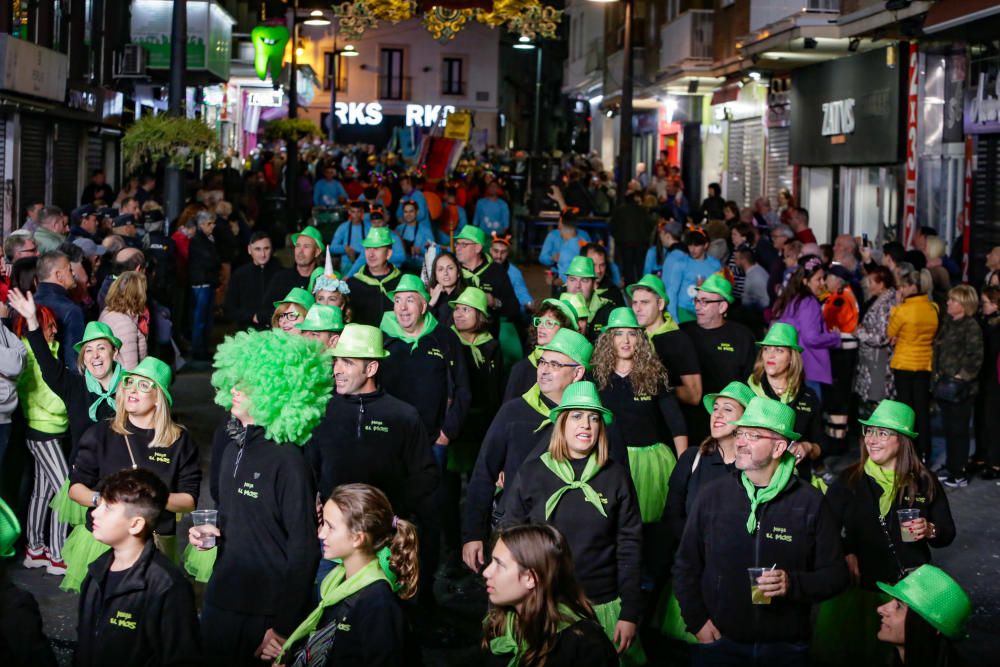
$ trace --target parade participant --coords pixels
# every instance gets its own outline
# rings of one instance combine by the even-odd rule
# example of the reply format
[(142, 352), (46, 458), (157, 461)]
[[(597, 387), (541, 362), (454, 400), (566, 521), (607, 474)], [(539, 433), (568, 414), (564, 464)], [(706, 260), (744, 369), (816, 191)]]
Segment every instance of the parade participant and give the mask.
[(450, 251), (439, 251), (434, 259), (430, 273), (430, 297), (429, 308), (431, 313), (440, 324), (450, 326), (452, 322), (452, 309), (449, 302), (458, 297), (466, 287), (466, 283), (457, 259)]
[(395, 232), (401, 239), (406, 257), (401, 268), (409, 270), (419, 270), (425, 253), (428, 247), (435, 244), (434, 236), (429, 226), (419, 226), (417, 220), (417, 203), (411, 200), (406, 200), (401, 203), (403, 214), (400, 224), (396, 227)]
[(328, 163), (322, 167), (322, 178), (317, 180), (313, 189), (313, 206), (318, 207), (325, 207), (329, 208), (338, 206), (342, 202), (348, 200), (348, 194), (343, 185), (336, 177), (337, 172), (334, 164)]
[(185, 554), (187, 570), (204, 574), (211, 572), (205, 591), (201, 627), (207, 664), (258, 665), (260, 649), (276, 637), (287, 637), (307, 612), (319, 555), (316, 533), (316, 497), (312, 473), (298, 445), (304, 444), (323, 415), (332, 390), (329, 358), (322, 354), (318, 342), (273, 331), (251, 331), (228, 337), (216, 351), (212, 380), (216, 402), (231, 414), (214, 434), (210, 487), (218, 509), (218, 524), (192, 527), (187, 537), (192, 549)]
[(572, 665), (578, 667), (616, 667), (619, 663), (613, 646), (596, 620), (593, 608), (577, 582), (569, 546), (561, 533), (550, 525), (521, 525), (500, 530), (492, 549), (492, 559), (483, 573), (491, 606), (484, 623), (483, 649), (487, 665), (508, 667), (512, 664), (528, 667)]
[(154, 546), (154, 530), (169, 506), (171, 494), (162, 479), (151, 471), (141, 468), (119, 470), (102, 480), (100, 503), (93, 512), (94, 538), (109, 550), (91, 565), (81, 593), (74, 664), (83, 667), (102, 667), (106, 665), (197, 665), (202, 661), (193, 589), (180, 569)]
[(334, 348), (337, 343), (345, 325), (342, 311), (336, 306), (323, 305), (317, 303), (310, 308), (302, 322), (295, 324), (295, 328), (300, 331), (302, 336), (306, 338), (317, 340), (326, 348)]
[(477, 200), (472, 224), (488, 234), (495, 235), (505, 235), (510, 227), (510, 212), (507, 202), (499, 196), (499, 182), (492, 180), (486, 184), (484, 195)]
[[(915, 414), (907, 405), (883, 399), (869, 419), (859, 421), (864, 426), (860, 462), (850, 467), (830, 486), (827, 496), (830, 506), (843, 524), (843, 542), (847, 565), (855, 588), (820, 607), (814, 650), (825, 660), (841, 664), (855, 659), (864, 665), (876, 660), (884, 662), (885, 652), (874, 643), (876, 617), (873, 612), (883, 602), (876, 588), (877, 582), (897, 583), (909, 570), (932, 561), (930, 547), (941, 548), (950, 545), (957, 534), (947, 497), (940, 483), (920, 462), (913, 443)], [(899, 513), (918, 514), (919, 518), (909, 519)]]
[(417, 221), (418, 225), (430, 230), (431, 226), (431, 222), (428, 210), (428, 204), (423, 192), (415, 187), (414, 178), (409, 174), (404, 174), (399, 177), (398, 183), (401, 194), (400, 201), (395, 212), (396, 220), (402, 220), (404, 216), (403, 206), (403, 202), (408, 201), (414, 201), (418, 206)]
[(477, 460), (468, 484), (462, 529), (463, 537), (463, 560), (470, 569), (478, 572), (484, 564), (484, 544), (488, 538), (497, 488), (512, 482), (523, 462), (537, 444), (548, 442), (550, 410), (559, 404), (567, 387), (583, 379), (591, 359), (592, 347), (585, 337), (567, 327), (559, 329), (547, 344), (540, 346), (541, 352), (537, 360), (536, 384), (519, 397), (504, 403), (496, 414), (483, 440)]
[(521, 395), (535, 384), (537, 375), (537, 360), (543, 351), (543, 346), (547, 345), (561, 328), (565, 327), (571, 330), (576, 331), (578, 317), (576, 312), (570, 304), (560, 299), (547, 298), (540, 303), (540, 310), (532, 320), (532, 326), (529, 330), (529, 337), (535, 344), (533, 351), (525, 358), (515, 363), (510, 371), (502, 401), (504, 403)]
[[(389, 229), (389, 238), (391, 239), (392, 249), (388, 259), (389, 263), (396, 267), (402, 267), (407, 258), (403, 243), (399, 234)], [(373, 209), (369, 215), (371, 225), (370, 229), (383, 228), (388, 229), (388, 222), (382, 210), (378, 209)], [(349, 278), (357, 274), (366, 265), (366, 260), (364, 256), (359, 256), (355, 260), (351, 267), (345, 275)]]
[(736, 468), (741, 471), (739, 478), (724, 477), (703, 488), (689, 515), (674, 565), (674, 588), (687, 628), (700, 642), (692, 647), (697, 664), (738, 665), (767, 661), (785, 665), (807, 665), (811, 606), (843, 591), (849, 582), (840, 543), (839, 525), (820, 492), (793, 474), (794, 460), (785, 450), (800, 435), (794, 431), (795, 410), (769, 398), (754, 397), (736, 423)]
[(806, 385), (803, 366), (802, 349), (798, 343), (798, 334), (793, 326), (776, 321), (771, 327), (763, 340), (757, 344), (759, 351), (753, 372), (746, 383), (756, 395), (780, 401), (794, 409), (796, 414), (795, 429), (801, 436), (787, 450), (795, 457), (798, 473), (807, 481), (812, 479), (813, 463), (822, 453), (821, 442), (823, 431), (820, 401), (811, 388)]
[[(685, 330), (695, 348), (702, 379), (702, 392), (707, 393), (717, 393), (730, 382), (747, 378), (752, 372), (756, 356), (755, 340), (751, 331), (743, 324), (727, 321), (726, 317), (733, 302), (731, 285), (721, 273), (710, 276), (698, 287), (694, 305), (697, 316), (696, 322), (686, 326)], [(707, 435), (703, 417), (698, 409), (688, 404), (683, 406), (689, 429), (689, 436), (692, 441), (699, 442)]]
[(321, 232), (316, 227), (308, 226), (300, 233), (292, 234), (294, 266), (279, 270), (274, 275), (269, 284), (257, 316), (258, 322), (270, 322), (273, 312), (272, 303), (279, 301), (295, 287), (304, 289), (308, 287), (313, 272), (317, 267), (325, 247)]
[(689, 254), (681, 255), (672, 252), (668, 259), (676, 256), (676, 261), (672, 263), (667, 274), (662, 276), (665, 285), (668, 299), (667, 306), (671, 315), (678, 323), (683, 324), (696, 319), (696, 298), (699, 287), (711, 276), (722, 270), (718, 260), (707, 254), (710, 239), (702, 229), (692, 229), (684, 232), (683, 239)]
[(575, 569), (584, 593), (593, 602), (596, 618), (628, 664), (643, 664), (645, 660), (637, 638), (637, 624), (641, 610), (640, 575), (642, 520), (626, 467), (610, 459), (606, 428), (612, 421), (612, 413), (601, 404), (595, 385), (588, 381), (580, 381), (567, 388), (559, 404), (550, 411), (549, 420), (554, 424), (547, 451), (538, 458), (526, 460), (504, 494), (502, 526), (548, 522), (564, 535), (574, 557)]
[(352, 322), (376, 327), (380, 324), (384, 313), (391, 309), (392, 303), (389, 292), (395, 288), (402, 274), (399, 269), (388, 263), (393, 243), (390, 230), (384, 227), (376, 227), (371, 229), (362, 243), (364, 250), (365, 265), (347, 280), (352, 298)]
[(350, 292), (346, 279), (341, 279), (333, 268), (333, 263), (329, 248), (327, 248), (325, 267), (314, 269), (308, 291), (314, 295), (315, 304), (338, 307), (346, 316), (349, 312), (349, 305), (348, 301)]
[(580, 255), (588, 257), (594, 262), (595, 285), (594, 294), (611, 302), (614, 307), (626, 306), (625, 300), (618, 286), (620, 279), (620, 273), (617, 266), (611, 260), (609, 254), (602, 241), (590, 243), (581, 248)]
[(283, 299), (273, 302), (273, 312), (271, 316), (271, 329), (297, 335), (301, 332), (294, 326), (303, 321), (308, 311), (315, 303), (313, 296), (305, 288), (293, 287)]
[(438, 244), (444, 247), (451, 247), (454, 235), (460, 232), (468, 223), (465, 208), (458, 201), (458, 188), (454, 185), (448, 185), (445, 189), (444, 209), (435, 235)]
[(588, 336), (594, 339), (602, 332), (608, 320), (608, 316), (615, 306), (612, 301), (597, 294), (596, 290), (597, 280), (597, 275), (594, 269), (594, 261), (588, 256), (578, 256), (573, 258), (566, 272), (566, 294), (581, 294), (589, 312), (587, 320)]
[(87, 523), (76, 526), (66, 543), (64, 555), (68, 570), (60, 587), (68, 591), (78, 591), (89, 565), (105, 550), (90, 533), (93, 509), (98, 507), (103, 491), (100, 481), (116, 471), (141, 467), (154, 473), (170, 489), (166, 509), (154, 525), (156, 545), (171, 559), (175, 559), (176, 514), (193, 511), (197, 504), (201, 480), (197, 445), (183, 427), (173, 421), (171, 414), (173, 399), (169, 391), (172, 375), (169, 366), (154, 357), (148, 357), (132, 371), (123, 371), (121, 384), (116, 394), (116, 411), (113, 418), (101, 421), (88, 430), (81, 439), (70, 477), (69, 498), (88, 511)]
[(667, 298), (663, 280), (652, 274), (646, 274), (636, 283), (625, 287), (631, 302), (631, 307), (639, 324), (644, 328), (647, 337), (653, 345), (655, 352), (666, 369), (671, 386), (675, 389), (677, 400), (683, 404), (697, 406), (701, 400), (702, 390), (702, 380), (695, 349), (686, 332), (682, 332), (666, 310)]
[(577, 315), (576, 324), (575, 328), (580, 333), (591, 338), (588, 322), (590, 315), (590, 311), (584, 295), (578, 292), (574, 293), (563, 292), (559, 297), (559, 301), (568, 304)]
[(524, 279), (523, 274), (519, 268), (509, 261), (512, 240), (510, 235), (499, 236), (494, 233), (490, 247), (490, 254), (494, 262), (500, 266), (505, 267), (515, 294), (522, 310), (530, 308), (534, 302)]
[(567, 271), (572, 260), (579, 255), (580, 248), (591, 241), (590, 237), (584, 230), (578, 230), (575, 218), (575, 211), (571, 209), (563, 211), (556, 229), (551, 230), (545, 237), (539, 256), (539, 263), (550, 269), (549, 275), (554, 291), (564, 284)]
[(895, 648), (894, 667), (952, 667), (961, 664), (954, 643), (966, 636), (965, 625), (971, 613), (971, 602), (965, 591), (946, 573), (931, 565), (922, 565), (895, 585), (878, 582), (879, 588), (893, 599), (878, 608), (880, 623), (877, 638)]
[(475, 225), (467, 225), (455, 238), (455, 253), (462, 267), (466, 283), (481, 289), (486, 293), (491, 313), (491, 331), (498, 336), (501, 316), (512, 322), (516, 322), (519, 311), (518, 301), (506, 272), (503, 268), (495, 263), (491, 257), (483, 255), (488, 246), (486, 234)]
[(323, 507), (319, 534), (325, 560), (339, 559), (340, 565), (323, 579), (319, 604), (281, 645), (277, 640), (262, 648), (261, 659), (274, 660), (276, 665), (363, 665), (375, 667), (389, 667), (402, 664), (406, 655), (403, 612), (396, 598), (409, 599), (415, 595), (418, 583), (418, 540), (416, 526), (396, 516), (385, 494), (373, 487), (361, 483), (338, 486)]
[(371, 223), (366, 211), (367, 205), (364, 201), (352, 200), (348, 205), (348, 220), (341, 224), (334, 233), (333, 238), (328, 250), (337, 256), (341, 274), (346, 274), (351, 268), (356, 260), (364, 255), (364, 247), (362, 243), (370, 231)]
[(263, 330), (267, 328), (267, 320), (261, 321), (257, 319), (265, 304), (263, 300), (270, 281), (281, 268), (281, 264), (273, 255), (271, 238), (266, 231), (255, 231), (250, 239), (246, 249), (251, 261), (236, 269), (231, 275), (224, 303), (224, 311), (228, 319), (232, 321), (241, 329), (252, 328)]

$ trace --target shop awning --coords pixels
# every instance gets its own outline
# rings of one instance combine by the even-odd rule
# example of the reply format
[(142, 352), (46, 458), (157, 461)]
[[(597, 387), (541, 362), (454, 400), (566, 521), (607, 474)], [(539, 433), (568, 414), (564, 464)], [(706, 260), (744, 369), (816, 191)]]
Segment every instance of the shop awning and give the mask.
[(996, 15), (1000, 15), (1000, 4), (995, 0), (950, 0), (946, 2), (940, 1), (934, 4), (928, 12), (922, 31), (927, 34), (933, 34)]

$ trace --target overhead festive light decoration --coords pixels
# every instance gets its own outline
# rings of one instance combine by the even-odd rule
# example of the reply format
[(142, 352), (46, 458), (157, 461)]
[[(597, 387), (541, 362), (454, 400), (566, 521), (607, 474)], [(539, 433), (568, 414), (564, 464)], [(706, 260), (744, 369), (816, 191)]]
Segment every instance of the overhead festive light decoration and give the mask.
[(507, 30), (530, 38), (555, 38), (563, 12), (538, 0), (352, 0), (333, 7), (335, 18), (338, 22), (338, 30), (351, 39), (359, 39), (366, 30), (377, 28), (380, 20), (396, 23), (420, 16), (424, 25), (435, 39), (444, 41), (452, 39), (472, 19), (494, 28), (506, 26)]

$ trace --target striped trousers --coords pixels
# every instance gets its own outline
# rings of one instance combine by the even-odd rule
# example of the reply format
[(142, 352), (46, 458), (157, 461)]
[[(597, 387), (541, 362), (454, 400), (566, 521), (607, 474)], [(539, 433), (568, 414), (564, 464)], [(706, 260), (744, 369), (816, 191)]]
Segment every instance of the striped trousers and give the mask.
[[(58, 439), (36, 440), (26, 439), (27, 447), (34, 459), (34, 484), (29, 506), (27, 533), (28, 546), (34, 548), (47, 546), (52, 560), (57, 561), (61, 560), (61, 550), (66, 539), (67, 525), (59, 520), (55, 512), (49, 508), (49, 503), (68, 476), (68, 467)], [(46, 522), (48, 522), (48, 539), (46, 539)]]

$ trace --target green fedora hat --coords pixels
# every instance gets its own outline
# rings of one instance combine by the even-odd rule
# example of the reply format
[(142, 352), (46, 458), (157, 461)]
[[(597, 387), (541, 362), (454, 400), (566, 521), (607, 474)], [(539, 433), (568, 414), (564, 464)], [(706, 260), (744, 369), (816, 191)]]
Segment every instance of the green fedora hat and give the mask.
[(456, 299), (449, 301), (449, 306), (453, 309), (458, 305), (464, 305), (474, 309), (480, 312), (484, 315), (489, 316), (487, 295), (484, 291), (478, 288), (469, 286), (465, 288)]
[(715, 400), (719, 397), (725, 397), (740, 403), (745, 409), (756, 395), (751, 388), (744, 383), (739, 381), (732, 381), (723, 388), (720, 392), (707, 394), (703, 398), (703, 405), (708, 413), (711, 414), (713, 410)]
[(774, 432), (791, 441), (798, 440), (801, 436), (794, 429), (796, 414), (794, 409), (778, 401), (763, 397), (756, 396), (750, 400), (742, 417), (738, 420), (730, 423), (737, 426), (766, 429)]
[(550, 297), (545, 299), (541, 302), (541, 306), (538, 311), (539, 313), (543, 311), (548, 307), (559, 311), (568, 319), (573, 330), (578, 330), (577, 323), (579, 317), (576, 310), (569, 302)]
[(612, 310), (609, 314), (608, 321), (604, 329), (605, 331), (610, 329), (621, 328), (641, 329), (644, 328), (640, 326), (634, 313), (631, 308), (625, 307), (619, 307)]
[(878, 586), (882, 591), (903, 602), (932, 626), (944, 635), (953, 639), (960, 639), (965, 635), (964, 626), (971, 612), (971, 603), (967, 594), (955, 580), (939, 568), (928, 563), (917, 568), (894, 585), (878, 582)]
[(12, 557), (15, 553), (14, 546), (18, 539), (21, 533), (21, 528), (18, 520), (15, 514), (5, 501), (0, 498), (0, 559)]
[(73, 346), (75, 351), (79, 353), (84, 346), (88, 343), (95, 340), (104, 339), (109, 340), (115, 349), (119, 349), (122, 344), (121, 340), (116, 337), (111, 329), (107, 324), (97, 321), (91, 321), (86, 326), (83, 337), (80, 341)]
[(366, 248), (375, 248), (392, 246), (393, 242), (390, 230), (386, 227), (371, 227), (365, 238), (362, 242), (362, 246)]
[(352, 323), (345, 326), (336, 347), (332, 351), (333, 356), (347, 358), (370, 359), (381, 359), (389, 356), (389, 352), (385, 351), (383, 345), (383, 336), (380, 329), (366, 325)]
[(301, 331), (324, 332), (328, 331), (338, 333), (342, 331), (345, 325), (342, 311), (339, 307), (320, 304), (315, 304), (308, 311), (303, 321), (294, 326)]
[(306, 236), (313, 240), (317, 245), (317, 247), (321, 249), (325, 248), (325, 244), (323, 240), (321, 232), (315, 226), (308, 226), (300, 233), (293, 234), (290, 236), (293, 246), (301, 236)]
[(596, 276), (593, 259), (586, 256), (577, 256), (572, 258), (567, 273), (568, 276), (573, 276), (583, 278), (596, 278)]
[(285, 297), (284, 299), (273, 302), (273, 307), (278, 308), (281, 304), (292, 303), (302, 306), (308, 311), (315, 303), (315, 298), (310, 292), (303, 288), (297, 287), (293, 287)]
[(169, 390), (172, 380), (172, 372), (169, 365), (154, 357), (147, 356), (134, 368), (130, 371), (125, 371), (122, 377), (135, 376), (145, 378), (154, 382), (167, 398), (168, 403), (172, 408), (173, 402), (172, 396)]
[(769, 346), (772, 347), (787, 347), (802, 353), (802, 348), (798, 343), (798, 333), (794, 326), (786, 323), (777, 322), (772, 324), (765, 337), (762, 341), (755, 343), (759, 347)]
[(576, 314), (578, 319), (589, 318), (590, 314), (589, 308), (585, 299), (582, 294), (576, 293), (572, 293), (563, 292), (558, 299), (570, 305)]
[(917, 438), (918, 434), (914, 431), (915, 417), (914, 409), (904, 403), (887, 399), (881, 401), (868, 420), (858, 419), (862, 425), (888, 429), (902, 434), (911, 438)]
[(646, 289), (654, 293), (667, 304), (669, 303), (669, 298), (666, 293), (665, 285), (661, 278), (653, 274), (645, 274), (638, 282), (626, 287), (626, 293), (631, 299), (634, 289)]
[(547, 345), (543, 345), (540, 349), (562, 353), (588, 370), (593, 350), (591, 343), (581, 333), (564, 328), (560, 328)]
[(455, 241), (463, 240), (472, 242), (478, 244), (483, 248), (487, 247), (487, 240), (486, 233), (480, 228), (470, 224), (466, 224), (462, 229), (455, 237)]
[(425, 301), (429, 301), (430, 297), (425, 285), (419, 276), (412, 274), (404, 274), (400, 279), (396, 288), (388, 293), (389, 298), (394, 300), (397, 294), (408, 292), (414, 292), (420, 294)]
[(713, 273), (705, 279), (701, 285), (697, 287), (697, 291), (709, 292), (723, 297), (728, 303), (732, 304), (734, 300), (732, 289), (732, 284), (720, 273)]
[(561, 402), (550, 411), (549, 419), (553, 424), (557, 421), (559, 414), (567, 410), (586, 410), (601, 413), (605, 425), (611, 425), (613, 418), (611, 411), (603, 406), (596, 387), (593, 382), (584, 380), (570, 384), (564, 392)]

